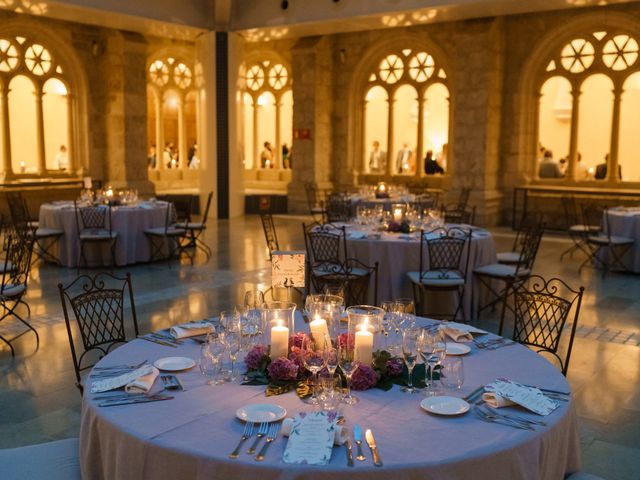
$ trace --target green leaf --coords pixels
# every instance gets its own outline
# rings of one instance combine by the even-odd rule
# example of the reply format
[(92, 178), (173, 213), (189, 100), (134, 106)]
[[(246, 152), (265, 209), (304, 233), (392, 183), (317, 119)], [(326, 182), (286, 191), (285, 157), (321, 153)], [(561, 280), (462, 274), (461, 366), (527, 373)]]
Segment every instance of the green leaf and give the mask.
[(308, 384), (309, 383), (303, 382), (298, 382), (297, 386), (296, 387), (296, 392), (297, 394), (300, 399), (304, 399), (309, 398), (312, 394), (312, 390)]
[(384, 377), (379, 380), (376, 385), (376, 388), (386, 391), (390, 390), (393, 386), (394, 383), (391, 378), (387, 377)]
[(265, 393), (267, 397), (287, 393), (295, 388), (295, 382), (287, 381), (273, 381), (268, 384)]
[(254, 370), (246, 372), (246, 376), (246, 380), (241, 384), (246, 385), (268, 385), (269, 381), (265, 373), (261, 371)]

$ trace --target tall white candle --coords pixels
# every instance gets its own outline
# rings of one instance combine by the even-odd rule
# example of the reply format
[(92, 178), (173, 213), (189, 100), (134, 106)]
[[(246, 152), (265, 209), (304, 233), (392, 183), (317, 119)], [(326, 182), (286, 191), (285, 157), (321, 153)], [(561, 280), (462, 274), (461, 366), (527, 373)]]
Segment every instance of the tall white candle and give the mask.
[(282, 325), (282, 320), (277, 320), (277, 324), (271, 328), (270, 339), (271, 337), (271, 347), (270, 354), (272, 361), (280, 357), (287, 357), (288, 352), (289, 334), (289, 328)]
[(310, 323), (310, 328), (311, 334), (319, 349), (323, 349), (325, 344), (325, 337), (330, 338), (327, 324), (326, 320), (319, 317), (315, 317)]
[(396, 223), (400, 223), (402, 219), (402, 209), (400, 208), (395, 208), (393, 214), (393, 219)]
[(361, 325), (359, 329), (355, 334), (354, 359), (364, 364), (370, 366), (373, 360), (373, 333), (369, 330), (370, 324), (366, 321)]

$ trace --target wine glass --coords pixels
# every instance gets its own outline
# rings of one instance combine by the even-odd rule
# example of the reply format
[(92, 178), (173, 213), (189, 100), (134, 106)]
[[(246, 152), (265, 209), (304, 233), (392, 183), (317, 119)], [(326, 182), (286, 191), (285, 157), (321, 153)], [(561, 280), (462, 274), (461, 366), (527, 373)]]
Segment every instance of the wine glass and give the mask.
[(427, 381), (427, 396), (437, 395), (438, 391), (433, 382), (433, 374), (435, 367), (442, 363), (446, 355), (446, 343), (442, 332), (438, 329), (423, 329), (419, 345), (419, 351), (425, 363), (429, 368), (429, 375)]
[(316, 341), (311, 337), (305, 337), (302, 342), (301, 353), (304, 366), (313, 374), (313, 391), (312, 396), (309, 402), (310, 403), (315, 405), (319, 403), (316, 390), (318, 373), (325, 367), (324, 345)]
[(351, 379), (353, 374), (357, 369), (359, 364), (355, 357), (355, 339), (350, 338), (348, 334), (346, 338), (338, 342), (338, 363), (347, 380), (347, 393), (342, 400), (349, 405), (354, 405), (360, 400), (351, 394)]
[(241, 349), (241, 333), (237, 330), (228, 330), (220, 334), (221, 340), (225, 347), (231, 361), (231, 369), (229, 377), (230, 381), (234, 382), (238, 378), (235, 372), (235, 364), (237, 360), (239, 353)]
[(325, 335), (324, 352), (325, 361), (325, 365), (331, 376), (334, 376), (338, 366), (338, 353), (337, 349), (333, 344), (330, 338)]
[(245, 309), (257, 310), (262, 307), (265, 302), (264, 295), (262, 291), (255, 289), (253, 290), (249, 290), (245, 292), (244, 299), (244, 305)]
[(418, 389), (413, 386), (413, 371), (417, 362), (419, 351), (418, 346), (419, 338), (421, 333), (420, 329), (414, 327), (405, 329), (402, 334), (402, 352), (404, 361), (408, 371), (408, 385), (400, 390), (404, 392), (409, 393), (417, 393)]
[(413, 298), (399, 298), (394, 301), (395, 305), (395, 311), (400, 313), (415, 314), (415, 306)]
[(240, 322), (241, 314), (236, 310), (228, 310), (220, 313), (219, 320), (220, 325), (225, 332), (229, 332), (233, 331), (236, 332), (240, 330)]
[(265, 302), (263, 292), (257, 289), (245, 292), (244, 301), (244, 313), (246, 330), (251, 335), (253, 340), (258, 338), (263, 334), (262, 322), (262, 318), (260, 310)]
[(220, 359), (224, 350), (220, 348), (221, 342), (220, 343), (217, 338), (209, 342), (204, 343), (201, 347), (200, 351), (199, 366), (201, 373), (208, 378), (207, 384), (213, 386), (219, 383), (217, 379), (220, 369)]

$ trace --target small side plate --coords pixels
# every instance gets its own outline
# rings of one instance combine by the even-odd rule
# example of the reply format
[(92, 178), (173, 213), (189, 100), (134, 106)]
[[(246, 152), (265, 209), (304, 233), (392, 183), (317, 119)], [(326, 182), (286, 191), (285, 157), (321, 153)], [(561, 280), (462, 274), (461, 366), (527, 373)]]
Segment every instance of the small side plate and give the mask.
[(467, 412), (470, 407), (469, 403), (457, 397), (443, 396), (435, 396), (433, 397), (428, 397), (422, 400), (420, 404), (421, 407), (428, 412), (440, 415), (459, 415)]
[(459, 343), (447, 342), (446, 347), (446, 354), (448, 355), (455, 356), (464, 355), (470, 352), (471, 350), (469, 346), (464, 344)]
[(188, 369), (193, 367), (196, 363), (192, 358), (184, 357), (167, 357), (156, 360), (153, 365), (157, 368), (162, 371), (180, 371)]
[(280, 420), (286, 416), (286, 409), (276, 404), (250, 404), (239, 408), (236, 412), (237, 418), (246, 422), (260, 423), (261, 422), (274, 422)]

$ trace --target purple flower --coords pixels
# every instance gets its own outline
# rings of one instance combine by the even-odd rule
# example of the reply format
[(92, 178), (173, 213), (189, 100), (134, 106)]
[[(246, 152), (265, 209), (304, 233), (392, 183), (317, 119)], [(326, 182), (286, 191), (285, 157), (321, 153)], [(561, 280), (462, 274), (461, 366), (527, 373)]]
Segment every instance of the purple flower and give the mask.
[(290, 348), (294, 347), (301, 348), (305, 339), (308, 338), (306, 334), (302, 332), (297, 332), (295, 335), (289, 338), (289, 346)]
[(281, 357), (276, 360), (271, 362), (271, 363), (267, 368), (268, 375), (271, 380), (295, 380), (297, 376), (298, 372), (298, 365), (294, 364), (296, 363), (284, 357)]
[(355, 338), (354, 334), (349, 335), (348, 333), (343, 333), (338, 336), (338, 345), (342, 348), (346, 347), (348, 342), (349, 343), (349, 347), (354, 347), (355, 343)]
[(387, 369), (388, 375), (393, 377), (400, 376), (403, 372), (403, 363), (402, 359), (398, 358), (392, 358), (387, 361), (385, 365)]
[(356, 370), (353, 374), (351, 380), (351, 388), (354, 390), (366, 390), (376, 385), (378, 379), (375, 371), (369, 366), (360, 364)]
[(245, 364), (248, 370), (257, 370), (262, 362), (264, 357), (268, 355), (268, 350), (267, 346), (259, 344), (253, 347), (248, 353), (245, 358)]

